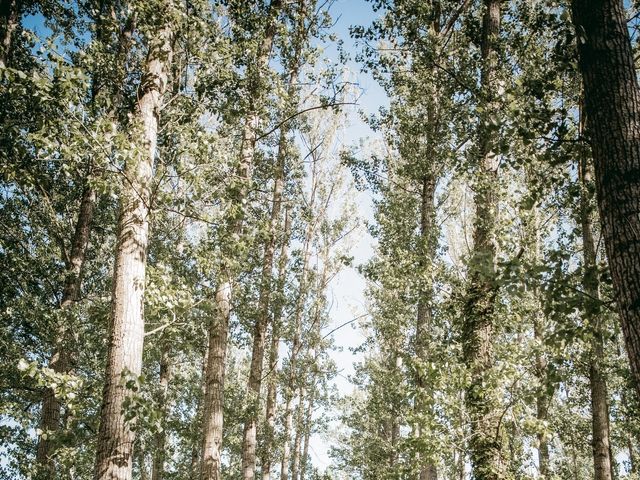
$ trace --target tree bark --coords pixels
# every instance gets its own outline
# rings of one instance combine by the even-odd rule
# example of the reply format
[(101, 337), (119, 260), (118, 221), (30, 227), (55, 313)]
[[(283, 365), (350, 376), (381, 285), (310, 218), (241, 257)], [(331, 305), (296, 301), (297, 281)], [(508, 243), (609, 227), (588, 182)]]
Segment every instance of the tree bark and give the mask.
[(580, 167), (581, 194), (580, 203), (580, 209), (583, 250), (583, 287), (587, 296), (584, 302), (583, 313), (585, 322), (590, 328), (592, 335), (591, 347), (589, 354), (589, 375), (591, 399), (592, 421), (592, 446), (594, 466), (594, 480), (612, 480), (612, 467), (610, 436), (610, 425), (608, 403), (608, 393), (605, 374), (603, 370), (604, 360), (604, 344), (602, 318), (599, 312), (599, 290), (597, 274), (596, 249), (592, 229), (589, 189), (591, 182), (591, 176), (586, 159), (582, 159)]
[(166, 430), (167, 419), (171, 406), (168, 402), (168, 390), (172, 375), (172, 370), (169, 341), (165, 339), (162, 344), (159, 383), (160, 389), (158, 403), (160, 409), (162, 430), (155, 434), (155, 439), (151, 480), (160, 480), (164, 477), (165, 461), (166, 454), (165, 452), (167, 431)]
[[(301, 272), (299, 278), (299, 286), (296, 305), (294, 312), (294, 336), (292, 340), (291, 351), (289, 361), (289, 371), (288, 380), (284, 390), (285, 405), (284, 412), (284, 441), (281, 465), (281, 480), (288, 480), (291, 451), (289, 436), (293, 428), (293, 401), (295, 397), (295, 391), (298, 383), (297, 366), (298, 355), (301, 347), (301, 336), (303, 309), (308, 293), (308, 283), (307, 272), (309, 267), (311, 243), (315, 226), (313, 218), (311, 218), (307, 226), (303, 247), (303, 262)], [(313, 215), (315, 200), (315, 174), (311, 184), (313, 184), (311, 197), (309, 203), (309, 209)]]
[(312, 380), (310, 383), (309, 397), (307, 403), (307, 407), (302, 425), (303, 429), (303, 436), (302, 449), (300, 463), (300, 471), (299, 480), (304, 480), (306, 474), (308, 459), (309, 446), (313, 422), (313, 410), (315, 401), (316, 387), (314, 375), (312, 373)]
[(299, 480), (300, 466), (301, 445), (303, 434), (304, 406), (306, 395), (306, 389), (301, 388), (298, 405), (296, 411), (296, 426), (292, 452), (293, 452), (291, 470), (291, 480)]
[(229, 283), (222, 283), (216, 291), (216, 298), (217, 314), (209, 333), (207, 362), (205, 378), (205, 388), (203, 418), (203, 435), (200, 479), (205, 480), (221, 480), (221, 454), (223, 427), (224, 383), (226, 352), (231, 303), (231, 288)]
[(615, 295), (636, 392), (640, 395), (640, 215), (640, 105), (640, 95), (623, 0), (572, 0), (573, 20), (576, 28), (580, 68), (584, 85), (586, 120), (594, 161), (597, 196), (602, 232), (610, 267)]
[(475, 198), (474, 245), (469, 268), (469, 284), (464, 312), (464, 336), (463, 345), (464, 359), (470, 375), (470, 382), (466, 397), (471, 426), (471, 436), (469, 440), (470, 455), (475, 480), (492, 480), (503, 478), (499, 424), (500, 417), (498, 394), (492, 380), (488, 378), (493, 367), (494, 308), (497, 289), (495, 282), (496, 248), (494, 238), (497, 219), (497, 176), (498, 165), (496, 152), (497, 135), (492, 125), (493, 116), (498, 114), (495, 95), (498, 60), (495, 48), (500, 32), (501, 10), (501, 0), (484, 0), (484, 9), (481, 51), (482, 61), (481, 84), (481, 102), (484, 108), (480, 118), (478, 133), (479, 163), (475, 181)]
[[(209, 335), (209, 346), (210, 354), (206, 374), (205, 412), (202, 448), (201, 480), (217, 480), (221, 479), (220, 460), (222, 442), (223, 410), (224, 402), (224, 373), (231, 301), (234, 276), (224, 265), (221, 272), (221, 280), (216, 292), (219, 317), (212, 322)], [(261, 84), (264, 72), (268, 67), (277, 26), (277, 18), (281, 5), (281, 0), (272, 0), (269, 7), (267, 23), (254, 66), (249, 73), (251, 105), (244, 122), (239, 163), (237, 173), (239, 181), (235, 192), (232, 204), (237, 207), (237, 213), (230, 217), (230, 230), (238, 235), (242, 233), (242, 225), (244, 218), (244, 205), (247, 198), (252, 176), (254, 155), (260, 121), (259, 104), (263, 96)], [(248, 448), (252, 448), (255, 459), (255, 434), (253, 440), (247, 439)], [(249, 470), (246, 466), (243, 453), (243, 474)], [(243, 451), (246, 443), (243, 439)]]
[[(434, 201), (436, 182), (432, 174), (426, 174), (422, 182), (420, 230), (421, 252), (420, 264), (422, 268), (421, 277), (430, 277), (430, 272), (425, 273), (424, 269), (432, 265), (435, 253), (435, 242), (437, 242), (437, 235), (435, 231), (435, 206)], [(422, 362), (427, 362), (429, 354), (428, 349), (429, 345), (430, 329), (432, 325), (432, 318), (433, 286), (431, 281), (426, 281), (426, 285), (422, 284), (420, 290), (417, 311), (416, 334), (415, 344), (417, 358)], [(427, 392), (428, 386), (423, 375), (419, 373), (416, 379), (417, 393), (415, 408), (419, 415), (423, 410), (432, 411), (431, 401)], [(419, 480), (437, 480), (437, 468), (431, 460), (423, 460), (419, 459)], [(416, 427), (416, 435), (419, 439), (422, 435), (422, 427), (419, 423)]]
[(290, 232), (290, 217), (285, 209), (284, 236), (282, 242), (279, 260), (277, 290), (277, 296), (274, 307), (274, 317), (269, 358), (269, 376), (265, 420), (265, 429), (263, 453), (261, 460), (261, 468), (262, 480), (270, 480), (273, 457), (273, 443), (275, 439), (275, 422), (277, 403), (277, 367), (279, 354), (280, 334), (284, 301), (288, 259), (288, 248)]
[(285, 157), (284, 146), (286, 140), (284, 130), (281, 136), (281, 141), (278, 164), (273, 193), (273, 203), (269, 228), (269, 236), (265, 248), (261, 278), (261, 284), (258, 304), (258, 316), (254, 327), (253, 340), (248, 387), (248, 394), (250, 398), (250, 404), (245, 423), (243, 435), (242, 467), (244, 480), (250, 480), (254, 478), (255, 472), (257, 437), (256, 439), (263, 368), (266, 331), (269, 323), (273, 261), (276, 243), (276, 229), (279, 219), (282, 201), (283, 183), (282, 177)]
[[(95, 475), (96, 480), (130, 480), (132, 473), (133, 446), (135, 434), (125, 416), (124, 408), (133, 391), (125, 385), (130, 380), (136, 380), (141, 373), (144, 333), (143, 300), (144, 296), (153, 164), (157, 145), (158, 119), (172, 61), (172, 25), (168, 20), (150, 40), (149, 50), (134, 118), (133, 139), (137, 147), (136, 156), (126, 164), (124, 174), (126, 178), (121, 195), (121, 206), (118, 229), (113, 285), (111, 315), (108, 339), (107, 362), (98, 436)], [(170, 12), (164, 12), (166, 20)]]
[(0, 32), (1, 41), (0, 50), (0, 69), (4, 68), (8, 65), (8, 61), (11, 50), (13, 35), (19, 24), (20, 16), (21, 0), (4, 0), (0, 5), (0, 16), (2, 24), (0, 26), (2, 29)]
[[(285, 166), (287, 154), (287, 137), (288, 129), (281, 127), (278, 149), (272, 199), (272, 207), (269, 224), (269, 231), (264, 253), (258, 307), (258, 314), (253, 333), (253, 341), (248, 388), (248, 394), (252, 400), (244, 426), (242, 459), (243, 463), (243, 479), (248, 480), (253, 479), (255, 472), (257, 437), (256, 439), (263, 365), (266, 332), (269, 322), (272, 287), (272, 271), (277, 238), (277, 227), (279, 222), (284, 184)], [(297, 76), (297, 66), (290, 74), (290, 87)], [(290, 88), (289, 93), (293, 93)]]
[[(82, 278), (82, 273), (89, 241), (91, 225), (95, 206), (96, 195), (91, 185), (87, 184), (83, 192), (73, 238), (60, 307), (62, 311), (70, 309), (78, 299), (80, 293)], [(53, 442), (54, 436), (60, 427), (61, 401), (56, 395), (53, 389), (47, 388), (44, 393), (40, 424), (40, 429), (43, 433), (38, 440), (36, 460), (42, 467), (45, 474), (51, 477), (55, 476), (55, 464), (53, 458), (55, 452)], [(54, 352), (49, 362), (49, 366), (54, 372), (62, 374), (69, 372), (72, 361), (72, 347), (73, 335), (69, 328), (62, 325), (58, 329)]]

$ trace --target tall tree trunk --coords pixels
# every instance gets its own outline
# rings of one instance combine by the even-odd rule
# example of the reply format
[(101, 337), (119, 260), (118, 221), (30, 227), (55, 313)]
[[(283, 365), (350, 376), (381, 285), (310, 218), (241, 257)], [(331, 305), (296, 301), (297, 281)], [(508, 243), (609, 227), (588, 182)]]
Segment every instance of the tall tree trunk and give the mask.
[(208, 344), (208, 352), (205, 379), (205, 387), (203, 417), (203, 435), (201, 459), (201, 471), (200, 476), (202, 480), (221, 480), (221, 455), (223, 428), (224, 383), (226, 352), (231, 303), (231, 285), (225, 282), (220, 285), (216, 292), (216, 301), (217, 313), (210, 328)]
[(464, 338), (463, 343), (464, 359), (470, 374), (470, 383), (466, 397), (471, 426), (471, 436), (469, 440), (469, 447), (475, 480), (490, 480), (503, 478), (499, 424), (500, 413), (498, 395), (488, 378), (493, 367), (494, 308), (496, 294), (495, 275), (496, 248), (494, 238), (497, 219), (497, 195), (496, 189), (498, 165), (496, 151), (497, 135), (491, 124), (494, 116), (498, 113), (495, 99), (497, 60), (495, 45), (500, 33), (501, 9), (501, 0), (484, 0), (484, 9), (481, 50), (482, 62), (481, 89), (481, 101), (484, 109), (481, 115), (478, 133), (479, 160), (475, 182), (475, 199), (474, 246), (469, 268), (469, 283), (464, 314)]
[[(548, 378), (548, 372), (547, 361), (542, 352), (537, 352), (535, 361), (536, 375), (540, 384), (536, 397), (536, 417), (539, 422), (546, 422), (548, 418), (548, 411), (551, 398), (547, 390)], [(537, 433), (538, 447), (538, 469), (540, 476), (546, 480), (550, 478), (550, 456), (548, 435), (544, 432)], [(544, 330), (543, 317), (541, 313), (535, 312), (534, 325), (534, 337), (541, 346), (544, 342)], [(536, 290), (536, 299), (539, 294)]]
[[(201, 480), (220, 480), (224, 395), (224, 376), (226, 352), (234, 274), (224, 265), (220, 272), (221, 278), (216, 293), (218, 315), (212, 322), (209, 334), (209, 349), (210, 353), (206, 370), (206, 385), (203, 435), (202, 439)], [(268, 67), (277, 26), (277, 19), (281, 5), (281, 0), (272, 0), (269, 7), (267, 23), (254, 66), (248, 73), (251, 86), (251, 104), (244, 123), (239, 163), (237, 173), (239, 180), (237, 189), (233, 193), (233, 205), (239, 207), (238, 212), (230, 220), (229, 229), (239, 236), (242, 232), (242, 224), (244, 220), (244, 208), (251, 182), (256, 143), (260, 121), (259, 108), (263, 95), (261, 83), (265, 71)], [(231, 247), (227, 255), (233, 255)], [(253, 446), (255, 456), (255, 441)]]
[(11, 47), (13, 39), (13, 35), (18, 26), (20, 19), (20, 9), (22, 4), (21, 0), (5, 0), (0, 3), (0, 29), (0, 39), (1, 43), (0, 48), (0, 68), (5, 68), (8, 64), (8, 59), (11, 52)]
[(308, 272), (311, 253), (311, 246), (315, 229), (315, 206), (318, 180), (316, 163), (314, 162), (312, 169), (311, 192), (307, 207), (312, 215), (306, 226), (302, 254), (303, 261), (299, 279), (299, 283), (293, 322), (294, 330), (289, 361), (289, 371), (288, 380), (284, 390), (285, 405), (284, 412), (284, 441), (281, 465), (281, 480), (288, 480), (289, 466), (291, 453), (289, 437), (293, 428), (293, 402), (295, 398), (295, 393), (299, 381), (297, 371), (297, 362), (301, 344), (302, 323), (305, 303), (308, 295)]
[(244, 427), (243, 438), (242, 462), (243, 479), (250, 480), (254, 478), (255, 472), (257, 437), (256, 439), (263, 368), (266, 331), (269, 323), (273, 261), (274, 257), (277, 235), (276, 229), (278, 224), (282, 202), (283, 182), (283, 165), (286, 154), (284, 147), (286, 140), (284, 130), (281, 134), (281, 142), (276, 176), (273, 191), (273, 200), (269, 229), (269, 237), (265, 246), (261, 278), (261, 282), (258, 306), (258, 315), (253, 334), (253, 341), (248, 388), (250, 403)]
[(159, 383), (160, 389), (158, 403), (160, 409), (161, 431), (155, 433), (152, 472), (151, 480), (160, 480), (164, 477), (166, 437), (167, 436), (166, 429), (167, 419), (171, 406), (168, 402), (168, 390), (172, 375), (172, 370), (169, 341), (165, 339), (162, 344)]
[(572, 0), (573, 19), (577, 32), (579, 63), (584, 85), (586, 120), (594, 161), (598, 203), (603, 236), (610, 267), (616, 300), (636, 391), (640, 396), (640, 215), (640, 97), (640, 93), (623, 0)]
[[(248, 390), (254, 403), (249, 410), (249, 416), (245, 423), (243, 435), (243, 479), (251, 480), (255, 474), (256, 448), (257, 442), (256, 435), (264, 351), (264, 339), (268, 323), (270, 303), (273, 260), (277, 237), (277, 227), (281, 208), (284, 183), (285, 165), (288, 153), (288, 142), (287, 135), (290, 129), (283, 125), (280, 130), (273, 194), (272, 207), (269, 229), (269, 235), (266, 243), (262, 270), (259, 300), (258, 317), (254, 328), (253, 343)], [(286, 96), (288, 105), (283, 112), (283, 118), (287, 119), (297, 108), (296, 82), (300, 68), (302, 49), (307, 32), (305, 25), (306, 15), (306, 0), (298, 0), (300, 5), (294, 40), (294, 49), (291, 69), (288, 75)]]
[(608, 402), (608, 393), (605, 374), (603, 370), (604, 360), (604, 345), (602, 319), (599, 309), (599, 291), (597, 275), (596, 252), (592, 229), (589, 189), (591, 182), (591, 176), (586, 159), (582, 159), (580, 167), (581, 195), (580, 202), (580, 209), (583, 249), (583, 285), (586, 295), (583, 311), (585, 322), (590, 327), (592, 335), (591, 350), (589, 354), (589, 374), (592, 415), (592, 444), (595, 480), (612, 480), (612, 467)]
[(292, 453), (293, 453), (291, 465), (291, 480), (299, 480), (300, 467), (301, 444), (303, 435), (304, 405), (307, 393), (305, 388), (301, 388), (298, 405), (296, 411), (296, 425)]
[[(424, 268), (430, 269), (434, 259), (437, 234), (434, 230), (435, 226), (435, 206), (434, 201), (436, 182), (432, 174), (426, 174), (422, 181), (420, 230), (421, 252), (420, 264), (423, 270), (419, 273), (421, 278), (430, 278), (430, 271), (425, 273)], [(433, 286), (430, 280), (423, 281), (418, 302), (415, 346), (417, 359), (422, 362), (427, 362), (429, 354), (428, 350), (429, 346), (430, 330), (432, 323)], [(432, 412), (431, 400), (427, 391), (429, 387), (423, 375), (419, 373), (416, 379), (417, 392), (415, 408), (419, 415), (425, 410)], [(437, 469), (433, 461), (427, 458), (426, 460), (419, 460), (420, 464), (419, 480), (437, 480)], [(422, 435), (422, 425), (418, 424), (416, 428), (416, 435), (419, 439)], [(424, 371), (420, 365), (419, 372)]]
[[(127, 398), (132, 395), (126, 384), (129, 379), (137, 379), (141, 372), (144, 334), (143, 300), (144, 294), (153, 165), (157, 144), (158, 118), (172, 60), (172, 26), (168, 17), (170, 12), (166, 11), (163, 18), (167, 20), (150, 40), (149, 51), (140, 90), (140, 94), (134, 117), (134, 143), (137, 147), (137, 154), (126, 164), (124, 174), (126, 178), (121, 195), (121, 207), (118, 229), (113, 285), (111, 315), (108, 340), (107, 363), (100, 424), (98, 435), (95, 474), (96, 480), (127, 480), (131, 478), (133, 447), (135, 434), (125, 416), (123, 409)], [(168, 2), (167, 11), (172, 6)]]
[[(63, 311), (71, 308), (78, 298), (80, 293), (83, 267), (89, 242), (91, 224), (95, 207), (96, 195), (91, 185), (86, 184), (81, 201), (72, 244), (60, 307)], [(44, 434), (39, 437), (36, 460), (43, 468), (43, 472), (50, 477), (56, 477), (55, 464), (53, 458), (54, 451), (52, 442), (55, 438), (55, 433), (60, 427), (60, 418), (62, 403), (53, 389), (47, 388), (44, 393), (40, 424), (40, 429)], [(73, 335), (69, 328), (62, 326), (58, 328), (55, 350), (49, 362), (49, 366), (54, 372), (63, 374), (68, 372), (71, 368)]]
[(196, 400), (196, 415), (197, 423), (194, 432), (194, 440), (192, 440), (190, 470), (191, 474), (190, 479), (194, 480), (200, 477), (200, 467), (201, 463), (200, 459), (200, 455), (202, 448), (202, 444), (201, 440), (197, 435), (203, 431), (204, 431), (203, 422), (204, 416), (203, 407), (206, 390), (206, 370), (208, 365), (209, 349), (208, 341), (202, 358), (201, 375), (200, 395)]
[[(541, 300), (541, 290), (538, 280), (534, 278), (531, 290), (531, 312), (533, 327), (533, 333), (536, 346), (534, 370), (539, 384), (536, 393), (536, 418), (541, 425), (548, 420), (549, 405), (554, 394), (553, 389), (550, 390), (548, 361), (544, 346), (546, 337), (546, 320), (544, 312), (544, 306)], [(529, 262), (532, 268), (537, 268), (541, 262), (541, 250), (540, 217), (538, 207), (534, 206), (531, 211), (525, 211), (520, 214), (525, 220), (525, 238), (524, 251), (531, 252), (528, 256)], [(549, 439), (546, 431), (539, 431), (537, 435), (538, 472), (540, 477), (548, 480), (551, 474), (550, 465), (550, 454)], [(526, 175), (528, 179), (534, 178), (535, 173), (527, 168)]]
[(261, 460), (261, 470), (262, 480), (270, 480), (273, 457), (273, 444), (275, 440), (275, 423), (277, 403), (277, 367), (279, 354), (280, 332), (284, 302), (286, 278), (286, 269), (288, 262), (288, 248), (290, 232), (290, 218), (286, 209), (285, 211), (284, 232), (279, 259), (277, 290), (273, 314), (274, 316), (269, 357), (269, 375), (265, 419), (265, 428), (263, 452)]
[(309, 446), (313, 422), (313, 412), (315, 401), (316, 387), (314, 375), (312, 375), (312, 380), (310, 383), (309, 397), (307, 403), (307, 407), (302, 424), (303, 430), (303, 444), (300, 462), (300, 472), (299, 479), (304, 480), (306, 474), (308, 459)]

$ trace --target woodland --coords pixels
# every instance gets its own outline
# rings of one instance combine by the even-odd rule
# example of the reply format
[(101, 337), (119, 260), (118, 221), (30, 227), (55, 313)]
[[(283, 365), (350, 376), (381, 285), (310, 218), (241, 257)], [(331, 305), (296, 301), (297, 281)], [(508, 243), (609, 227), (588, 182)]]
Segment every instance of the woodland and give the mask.
[[(617, 0), (0, 0), (0, 479), (192, 480), (571, 480), (640, 480), (640, 85), (640, 1)], [(363, 283), (364, 312), (347, 319), (335, 313), (336, 290), (359, 287), (335, 283), (346, 271), (357, 272)], [(361, 110), (366, 75), (385, 97), (374, 113)], [(361, 21), (349, 25), (346, 40), (334, 27), (347, 8)], [(353, 253), (367, 240), (372, 254), (360, 262)], [(353, 140), (356, 122), (366, 125), (369, 135)], [(337, 339), (350, 336), (357, 341), (346, 352)]]

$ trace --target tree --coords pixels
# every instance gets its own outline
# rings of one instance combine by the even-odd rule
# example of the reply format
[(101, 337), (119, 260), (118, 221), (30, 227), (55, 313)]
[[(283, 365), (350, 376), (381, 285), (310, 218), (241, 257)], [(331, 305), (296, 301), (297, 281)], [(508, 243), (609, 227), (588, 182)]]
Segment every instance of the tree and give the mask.
[(149, 51), (140, 87), (141, 92), (132, 119), (132, 142), (134, 146), (124, 170), (125, 181), (122, 192), (116, 248), (112, 300), (112, 312), (110, 321), (105, 384), (97, 449), (95, 475), (96, 479), (118, 478), (125, 479), (131, 478), (135, 434), (130, 420), (123, 411), (135, 390), (142, 367), (142, 352), (144, 337), (143, 303), (146, 280), (146, 258), (148, 243), (152, 177), (157, 145), (159, 115), (167, 85), (172, 60), (174, 27), (171, 21), (174, 7), (171, 2), (159, 4), (165, 18), (161, 25), (149, 25), (148, 40)]
[(635, 213), (638, 209), (638, 181), (636, 173), (640, 159), (640, 144), (638, 140), (638, 117), (640, 110), (640, 96), (623, 3), (617, 0), (598, 2), (594, 4), (584, 1), (572, 1), (572, 12), (578, 47), (580, 69), (584, 84), (585, 110), (588, 136), (593, 153), (598, 205), (604, 238), (626, 347), (637, 391), (640, 395), (640, 340), (639, 336), (640, 312), (640, 288), (637, 283), (640, 262), (637, 246), (640, 242), (638, 227), (635, 223)]

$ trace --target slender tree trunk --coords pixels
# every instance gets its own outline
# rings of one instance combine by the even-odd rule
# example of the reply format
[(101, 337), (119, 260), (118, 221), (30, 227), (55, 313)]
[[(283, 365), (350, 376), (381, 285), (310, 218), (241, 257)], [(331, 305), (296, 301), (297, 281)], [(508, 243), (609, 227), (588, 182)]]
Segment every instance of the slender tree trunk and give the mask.
[(126, 384), (129, 379), (137, 379), (141, 372), (144, 334), (143, 300), (144, 292), (153, 165), (157, 144), (158, 117), (168, 80), (168, 73), (172, 60), (172, 40), (173, 34), (170, 23), (165, 23), (150, 41), (149, 51), (134, 120), (134, 140), (139, 152), (125, 167), (126, 180), (123, 187), (116, 248), (116, 257), (113, 282), (112, 309), (109, 330), (107, 360), (100, 427), (98, 435), (95, 475), (96, 480), (130, 480), (132, 472), (133, 446), (135, 435), (123, 412), (126, 399), (132, 395)]
[(282, 199), (283, 180), (279, 173), (274, 183), (273, 200), (273, 205), (271, 214), (269, 238), (265, 250), (262, 271), (262, 283), (260, 292), (258, 317), (254, 328), (253, 341), (248, 388), (248, 393), (251, 403), (245, 423), (243, 435), (243, 479), (249, 480), (254, 478), (255, 472), (257, 437), (256, 438), (259, 409), (259, 402), (262, 379), (266, 331), (269, 323), (270, 303), (273, 261), (275, 249), (276, 233)]
[(278, 275), (277, 296), (274, 307), (274, 317), (269, 357), (269, 376), (265, 420), (265, 429), (263, 455), (261, 461), (261, 468), (262, 480), (270, 480), (273, 457), (273, 444), (275, 440), (275, 422), (277, 403), (277, 367), (279, 354), (280, 332), (284, 302), (286, 278), (287, 273), (286, 269), (288, 262), (288, 248), (290, 232), (290, 218), (287, 210), (285, 210), (284, 235), (282, 242), (279, 260)]
[(612, 480), (612, 465), (609, 427), (608, 394), (605, 374), (603, 370), (604, 358), (604, 347), (602, 317), (598, 310), (599, 294), (596, 259), (596, 250), (592, 230), (589, 190), (591, 177), (586, 159), (583, 159), (580, 166), (581, 194), (581, 205), (580, 209), (583, 247), (583, 286), (588, 297), (585, 301), (583, 314), (585, 318), (586, 324), (590, 326), (593, 337), (591, 344), (589, 372), (592, 414), (592, 443), (595, 480)]
[(631, 435), (628, 435), (627, 440), (627, 447), (630, 466), (630, 472), (631, 474), (635, 474), (637, 470), (636, 466), (635, 455), (632, 437)]
[(216, 301), (217, 311), (209, 334), (207, 364), (206, 368), (203, 419), (203, 437), (201, 459), (201, 480), (221, 480), (221, 453), (223, 429), (224, 383), (226, 352), (231, 303), (231, 287), (229, 283), (221, 283), (216, 292)]
[[(435, 210), (434, 199), (436, 182), (432, 175), (428, 174), (423, 179), (422, 183), (420, 228), (421, 252), (420, 264), (422, 268), (421, 277), (430, 279), (430, 273), (423, 270), (426, 268), (430, 268), (434, 259), (437, 236), (435, 230)], [(429, 280), (421, 286), (420, 295), (418, 302), (415, 345), (417, 359), (422, 362), (427, 362), (429, 354), (428, 350), (432, 315), (433, 286)], [(415, 405), (418, 415), (425, 410), (432, 412), (431, 400), (427, 391), (429, 387), (423, 375), (418, 374), (416, 380), (418, 390)], [(419, 480), (437, 480), (437, 468), (431, 460), (419, 460), (420, 464)], [(422, 427), (419, 423), (416, 427), (416, 435), (419, 439), (423, 434)]]
[(203, 357), (201, 371), (201, 395), (197, 398), (196, 405), (196, 411), (197, 425), (194, 431), (194, 440), (192, 444), (191, 461), (190, 470), (191, 474), (190, 479), (194, 480), (200, 477), (200, 467), (201, 463), (200, 459), (200, 455), (202, 447), (202, 443), (200, 439), (197, 435), (203, 431), (204, 431), (203, 422), (204, 416), (203, 407), (206, 390), (206, 370), (208, 365), (209, 349), (209, 343), (207, 342)]
[[(60, 308), (64, 310), (71, 308), (78, 298), (80, 293), (83, 267), (89, 242), (91, 224), (95, 207), (96, 195), (91, 185), (86, 184), (81, 201), (73, 239)], [(56, 476), (53, 458), (54, 451), (52, 442), (55, 438), (55, 434), (60, 427), (61, 401), (56, 395), (53, 389), (47, 388), (45, 391), (42, 406), (40, 429), (44, 434), (39, 437), (36, 460), (43, 468), (45, 474), (52, 477)], [(54, 372), (64, 374), (70, 370), (72, 361), (71, 356), (73, 336), (71, 329), (62, 326), (58, 330), (55, 350), (49, 362), (49, 366)]]
[[(232, 292), (234, 275), (224, 266), (221, 272), (221, 279), (216, 292), (216, 301), (218, 305), (218, 317), (212, 323), (209, 335), (209, 346), (210, 354), (206, 372), (206, 385), (202, 450), (201, 480), (219, 480), (220, 478), (224, 396), (224, 374)], [(264, 73), (268, 67), (277, 26), (277, 18), (281, 5), (281, 0), (272, 0), (269, 8), (267, 25), (254, 66), (248, 74), (251, 85), (251, 104), (244, 123), (238, 171), (239, 180), (237, 190), (232, 192), (234, 205), (239, 207), (238, 212), (230, 220), (230, 230), (240, 236), (244, 217), (244, 211), (252, 176), (254, 156), (260, 122), (259, 105), (264, 95), (261, 84)], [(243, 440), (243, 450), (252, 448), (255, 459), (255, 433), (252, 439)], [(245, 456), (243, 452), (243, 473), (246, 473)]]
[[(536, 374), (540, 383), (536, 397), (536, 417), (539, 422), (546, 422), (548, 418), (548, 411), (550, 400), (550, 396), (547, 390), (548, 379), (547, 378), (547, 360), (541, 352), (538, 352), (536, 356)], [(537, 433), (538, 447), (538, 468), (540, 476), (545, 479), (550, 479), (550, 457), (548, 435), (544, 432)], [(534, 321), (534, 337), (540, 346), (544, 341), (544, 337), (543, 316), (536, 311)], [(535, 294), (536, 300), (539, 294), (536, 290)]]
[(261, 282), (258, 305), (258, 314), (253, 335), (253, 341), (248, 388), (248, 394), (252, 400), (244, 426), (242, 459), (243, 463), (243, 479), (248, 480), (253, 479), (255, 472), (257, 437), (256, 439), (259, 408), (259, 404), (264, 356), (265, 338), (269, 322), (272, 285), (272, 270), (277, 238), (277, 227), (279, 222), (284, 182), (284, 172), (287, 153), (287, 130), (282, 128), (280, 134), (277, 163), (273, 190), (272, 207), (269, 225), (269, 232), (264, 254), (261, 276)]
[(303, 430), (303, 443), (300, 465), (300, 472), (299, 479), (304, 480), (306, 474), (308, 459), (309, 446), (313, 421), (313, 412), (315, 401), (316, 387), (314, 375), (310, 384), (309, 397), (307, 403), (307, 407), (302, 424)]
[(307, 393), (305, 389), (301, 388), (298, 405), (296, 411), (296, 426), (292, 452), (291, 480), (299, 480), (300, 468), (301, 440), (302, 442), (303, 433), (304, 405)]
[(573, 18), (577, 33), (579, 60), (584, 86), (586, 119), (589, 137), (593, 153), (598, 204), (604, 242), (608, 257), (616, 300), (636, 391), (640, 396), (640, 215), (640, 93), (623, 0), (572, 0)]
[(494, 308), (496, 292), (495, 279), (496, 248), (494, 238), (497, 219), (497, 200), (496, 189), (498, 165), (496, 151), (497, 136), (491, 125), (492, 116), (497, 114), (495, 96), (497, 65), (496, 41), (500, 32), (501, 0), (484, 0), (484, 10), (481, 51), (482, 63), (481, 93), (484, 111), (480, 116), (480, 124), (478, 134), (480, 164), (476, 176), (474, 201), (476, 210), (474, 229), (474, 247), (469, 267), (469, 284), (464, 314), (464, 359), (470, 374), (471, 381), (466, 397), (471, 426), (469, 447), (475, 480), (493, 480), (503, 478), (499, 424), (500, 413), (498, 395), (488, 378), (493, 365)]
[(1, 40), (0, 51), (0, 68), (5, 68), (8, 64), (8, 59), (11, 52), (11, 47), (13, 39), (13, 35), (19, 24), (20, 18), (21, 0), (3, 0), (0, 4), (0, 29)]
[(168, 340), (164, 340), (162, 346), (159, 383), (160, 389), (160, 394), (158, 399), (158, 403), (161, 413), (161, 424), (162, 430), (155, 434), (155, 441), (152, 470), (152, 480), (160, 480), (164, 477), (166, 437), (167, 436), (166, 429), (167, 419), (171, 406), (168, 402), (168, 390), (172, 375), (172, 369), (170, 353), (170, 346)]
[[(284, 390), (285, 403), (284, 416), (284, 441), (281, 465), (281, 480), (288, 480), (289, 466), (291, 453), (289, 436), (293, 428), (293, 402), (298, 382), (297, 367), (298, 354), (301, 347), (301, 335), (303, 311), (308, 293), (308, 274), (311, 244), (315, 228), (315, 218), (310, 218), (306, 228), (302, 254), (303, 260), (300, 274), (296, 305), (294, 311), (294, 333), (289, 361), (289, 371), (288, 380)], [(317, 186), (317, 170), (314, 162), (311, 182), (312, 188), (308, 206), (312, 216), (314, 215)]]
[[(550, 391), (548, 363), (544, 347), (546, 335), (546, 326), (544, 308), (541, 299), (540, 285), (535, 279), (531, 291), (531, 314), (533, 322), (533, 333), (536, 343), (535, 366), (535, 374), (539, 384), (536, 394), (536, 417), (539, 423), (545, 423), (548, 419), (548, 412), (550, 403), (553, 396), (553, 388)], [(522, 212), (522, 216), (526, 219), (525, 232), (526, 237), (525, 250), (530, 252), (529, 257), (530, 264), (534, 268), (540, 265), (541, 260), (540, 243), (540, 224), (539, 211), (536, 206), (529, 212)], [(547, 480), (551, 478), (550, 463), (550, 452), (548, 435), (544, 431), (537, 433), (538, 472), (540, 477)], [(533, 177), (534, 172), (527, 170), (527, 178)]]

